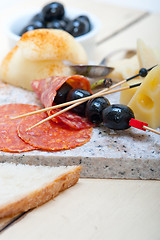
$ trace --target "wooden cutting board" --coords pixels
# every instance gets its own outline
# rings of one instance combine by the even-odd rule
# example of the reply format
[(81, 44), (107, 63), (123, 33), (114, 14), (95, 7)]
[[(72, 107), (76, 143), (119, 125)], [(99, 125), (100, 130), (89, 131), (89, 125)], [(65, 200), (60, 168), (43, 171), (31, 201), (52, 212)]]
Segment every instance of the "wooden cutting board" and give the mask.
[(160, 182), (158, 181), (118, 180), (94, 179), (81, 179), (76, 185), (60, 194), (59, 196), (38, 208), (28, 213), (19, 221), (7, 228), (0, 235), (0, 240), (33, 240), (42, 239), (49, 240), (53, 239), (60, 240), (81, 240), (96, 239), (106, 240), (106, 238), (113, 240), (135, 240), (139, 239), (143, 240), (158, 239), (160, 238), (159, 224), (160, 220)]

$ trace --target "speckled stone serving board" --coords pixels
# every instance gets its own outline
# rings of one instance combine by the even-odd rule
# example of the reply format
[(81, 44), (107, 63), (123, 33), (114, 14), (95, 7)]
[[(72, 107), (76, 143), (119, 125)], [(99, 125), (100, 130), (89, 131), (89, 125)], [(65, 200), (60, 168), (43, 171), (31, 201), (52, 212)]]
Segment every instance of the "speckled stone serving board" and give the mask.
[[(0, 162), (11, 162), (28, 164), (56, 166), (65, 165), (82, 165), (81, 177), (94, 178), (111, 178), (134, 179), (160, 179), (160, 136), (150, 132), (141, 131), (133, 128), (123, 131), (115, 131), (107, 129), (103, 127), (94, 128), (92, 137), (90, 141), (84, 145), (71, 150), (60, 151), (56, 152), (48, 152), (36, 150), (24, 153), (8, 153), (0, 151)], [(0, 84), (0, 105), (11, 103), (23, 103), (40, 105), (39, 101), (36, 97), (35, 93), (1, 83)], [(109, 98), (111, 103), (119, 103), (119, 94), (113, 94), (107, 98)]]

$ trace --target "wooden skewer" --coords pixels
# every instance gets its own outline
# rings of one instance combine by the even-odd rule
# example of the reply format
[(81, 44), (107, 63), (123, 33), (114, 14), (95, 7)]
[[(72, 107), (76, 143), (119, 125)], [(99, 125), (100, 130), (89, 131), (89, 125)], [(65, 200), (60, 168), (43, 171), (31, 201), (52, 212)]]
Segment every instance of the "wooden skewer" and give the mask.
[(158, 131), (154, 129), (144, 125), (143, 128), (147, 130), (157, 134), (160, 135), (160, 131), (159, 133)]
[[(21, 118), (27, 116), (33, 115), (39, 113), (49, 111), (57, 108), (61, 108), (75, 103), (79, 101), (79, 100), (80, 99), (68, 102), (54, 106), (53, 106), (46, 108), (31, 112), (21, 115), (14, 117), (10, 118), (12, 119), (16, 119)], [(95, 96), (99, 93), (103, 93), (105, 90), (106, 92), (115, 88), (123, 84), (124, 83), (129, 81), (140, 75), (141, 74), (138, 74), (136, 75), (121, 81), (120, 82), (116, 84), (111, 86), (112, 87), (106, 88), (104, 89), (99, 92), (92, 95), (92, 96), (97, 97)], [(82, 98), (87, 101), (88, 99), (89, 101), (90, 97), (85, 97), (87, 98)], [(153, 67), (147, 70), (148, 71), (149, 71), (154, 67), (156, 66), (153, 66)]]
[(63, 113), (64, 112), (65, 112), (73, 108), (74, 107), (75, 107), (80, 104), (84, 102), (85, 101), (80, 101), (82, 102), (79, 102), (69, 106), (69, 107), (66, 108), (50, 116), (41, 121), (27, 129), (26, 130), (26, 131), (30, 130), (35, 127), (53, 118)]
[[(109, 91), (105, 89), (97, 93), (85, 98), (79, 99), (71, 102), (75, 102), (75, 103), (68, 107), (48, 117), (34, 125), (27, 129), (26, 130), (26, 131), (30, 130), (35, 127), (55, 117), (69, 110), (86, 101), (92, 99), (96, 97), (100, 97), (104, 95), (108, 95), (109, 94), (114, 93), (125, 90), (135, 87), (139, 86), (140, 84), (139, 82), (138, 84), (130, 85), (132, 86), (127, 86), (122, 88)], [(58, 107), (60, 105), (56, 105), (58, 109)]]
[(147, 130), (157, 134), (160, 135), (160, 132), (152, 128), (148, 127), (148, 124), (136, 119), (132, 118), (131, 118), (129, 122), (129, 126), (139, 129), (144, 131)]
[[(53, 110), (59, 108), (65, 107), (72, 104), (79, 102), (82, 99), (79, 99), (71, 101), (64, 103), (60, 104), (46, 108), (44, 108), (39, 110), (33, 111), (28, 113), (13, 117), (10, 119), (16, 119), (32, 115), (37, 114), (39, 113), (48, 111)], [(88, 97), (83, 98), (84, 101), (87, 101), (91, 99), (92, 98), (98, 97), (96, 96), (101, 93), (108, 92), (108, 91), (117, 87), (126, 82), (126, 80), (122, 80), (122, 81), (114, 85), (109, 88), (106, 88), (102, 90), (101, 91), (94, 94)]]

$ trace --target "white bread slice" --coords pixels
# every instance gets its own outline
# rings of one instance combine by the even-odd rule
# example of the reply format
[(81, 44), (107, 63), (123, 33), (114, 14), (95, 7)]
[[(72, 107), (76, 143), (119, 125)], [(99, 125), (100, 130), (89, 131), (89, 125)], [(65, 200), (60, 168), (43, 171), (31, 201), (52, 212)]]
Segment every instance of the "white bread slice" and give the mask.
[(10, 217), (1, 218), (0, 221), (0, 234), (3, 229), (4, 229), (13, 222), (21, 218), (22, 215), (23, 217), (23, 213), (21, 214), (20, 214)]
[(72, 186), (78, 181), (80, 174), (81, 166), (67, 166), (69, 167), (62, 166), (58, 167), (38, 166), (34, 166), (19, 164), (18, 165), (10, 163), (0, 163), (0, 219), (18, 214), (39, 206), (56, 196), (62, 191)]

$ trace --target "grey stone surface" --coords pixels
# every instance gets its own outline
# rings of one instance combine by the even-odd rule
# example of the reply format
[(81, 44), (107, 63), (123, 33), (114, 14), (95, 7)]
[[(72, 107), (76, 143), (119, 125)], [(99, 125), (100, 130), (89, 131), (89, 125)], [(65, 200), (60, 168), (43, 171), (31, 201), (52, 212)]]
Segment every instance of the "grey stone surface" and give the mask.
[[(115, 131), (107, 129), (102, 126), (94, 128), (92, 137), (90, 141), (84, 145), (71, 150), (60, 151), (56, 152), (47, 152), (38, 150), (24, 153), (12, 153), (0, 152), (0, 162), (11, 162), (32, 164), (39, 165), (39, 164), (56, 166), (65, 165), (81, 164), (82, 168), (81, 177), (98, 178), (111, 178), (134, 179), (160, 179), (160, 136), (150, 132), (146, 132), (133, 128), (123, 131)], [(41, 105), (33, 92), (29, 92), (22, 89), (0, 83), (0, 105), (11, 103), (24, 103)], [(107, 98), (109, 98), (111, 103), (119, 103), (119, 94), (113, 94)]]

